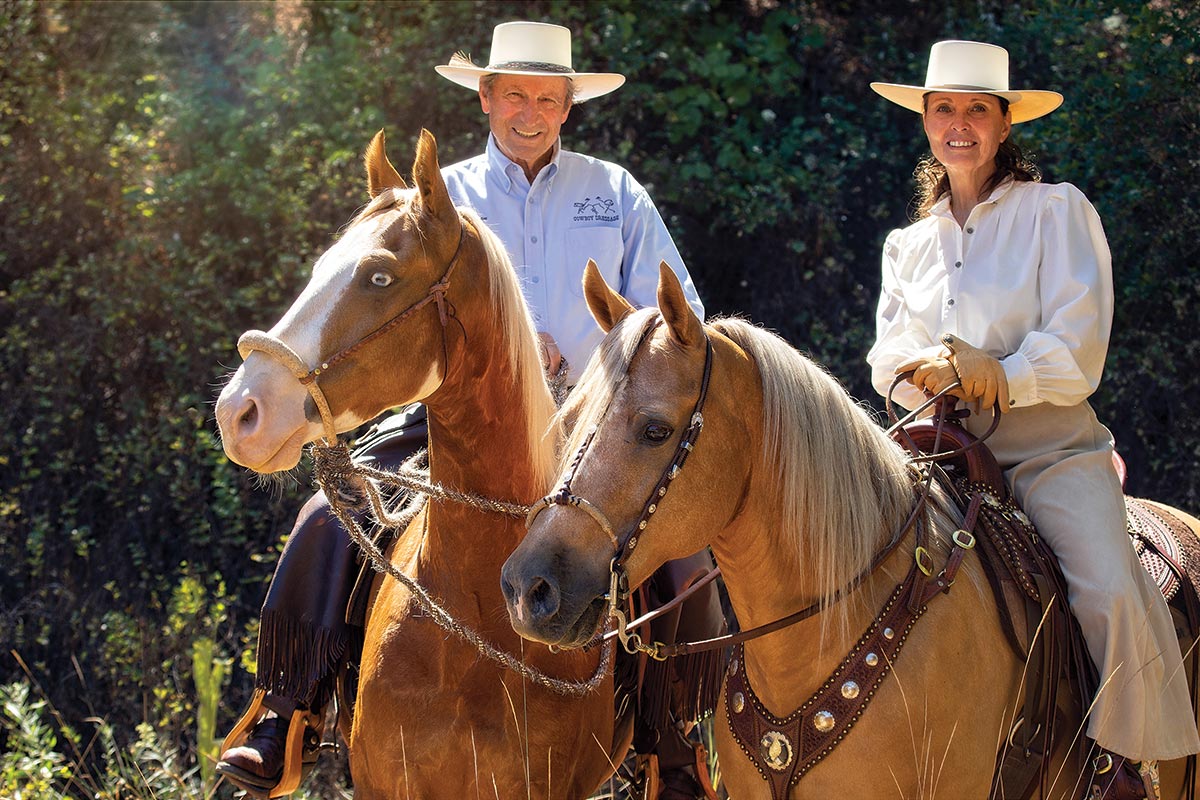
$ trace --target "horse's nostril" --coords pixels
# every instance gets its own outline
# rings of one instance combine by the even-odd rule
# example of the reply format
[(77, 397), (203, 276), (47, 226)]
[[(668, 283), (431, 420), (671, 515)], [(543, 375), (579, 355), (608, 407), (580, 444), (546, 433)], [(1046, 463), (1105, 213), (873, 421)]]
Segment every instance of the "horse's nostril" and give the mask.
[(258, 414), (257, 404), (253, 400), (249, 400), (247, 409), (239, 416), (239, 424), (244, 427), (252, 427), (256, 422)]
[(557, 590), (553, 585), (541, 578), (536, 578), (527, 595), (529, 603), (529, 608), (533, 616), (537, 618), (546, 618), (552, 616), (557, 612), (559, 605), (559, 595)]

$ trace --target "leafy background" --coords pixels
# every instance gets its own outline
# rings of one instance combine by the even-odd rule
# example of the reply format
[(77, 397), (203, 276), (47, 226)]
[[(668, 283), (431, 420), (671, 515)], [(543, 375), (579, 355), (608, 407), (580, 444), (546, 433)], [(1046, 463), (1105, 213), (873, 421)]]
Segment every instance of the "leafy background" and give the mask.
[(472, 96), (432, 73), (457, 48), (485, 60), (494, 23), (519, 18), (555, 21), (574, 29), (576, 67), (628, 74), (622, 91), (574, 109), (563, 133), (568, 147), (624, 163), (656, 197), (710, 312), (741, 313), (776, 330), (830, 368), (855, 396), (876, 405), (863, 359), (870, 342), (882, 237), (908, 219), (914, 164), (926, 150), (916, 116), (881, 100), (866, 87), (870, 80), (920, 81), (931, 41), (969, 37), (1004, 44), (1014, 55), (1013, 85), (1062, 90), (1063, 109), (1016, 131), (1050, 180), (1075, 182), (1098, 206), (1113, 250), (1119, 306), (1106, 377), (1094, 401), (1130, 466), (1130, 491), (1200, 510), (1200, 422), (1197, 417), (1200, 193), (1200, 8), (1191, 0), (991, 2), (696, 0), (580, 2), (47, 2), (0, 0), (0, 687), (0, 795), (7, 796), (187, 796), (213, 790), (205, 757), (249, 696), (256, 614), (284, 537), (309, 490), (303, 474), (265, 486), (223, 458), (212, 417), (214, 396), (236, 359), (236, 336), (275, 320), (304, 283), (311, 263), (365, 198), (359, 154), (374, 131), (387, 128), (395, 162), (404, 165), (421, 126), (437, 134), (444, 164), (480, 152), (487, 126)]

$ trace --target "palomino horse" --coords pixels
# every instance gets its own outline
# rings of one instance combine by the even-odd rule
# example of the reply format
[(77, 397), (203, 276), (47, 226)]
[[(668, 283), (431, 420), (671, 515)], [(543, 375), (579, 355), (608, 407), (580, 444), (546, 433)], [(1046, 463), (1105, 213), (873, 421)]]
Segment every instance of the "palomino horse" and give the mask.
[[(365, 157), (371, 201), (316, 264), (311, 282), (269, 334), (246, 334), (238, 345), (247, 356), (218, 401), (217, 416), (226, 452), (233, 461), (263, 473), (296, 466), (305, 444), (355, 428), (391, 407), (422, 400), (428, 408), (430, 479), (446, 487), (525, 504), (543, 495), (554, 468), (555, 442), (546, 433), (555, 407), (544, 379), (533, 323), (503, 246), (475, 214), (454, 207), (442, 179), (433, 136), (422, 130), (413, 168), (416, 189), (408, 189), (386, 157), (382, 130), (371, 143)], [(584, 797), (613, 771), (614, 721), (612, 674), (583, 698), (566, 697), (522, 679), (419, 615), (409, 589), (385, 576), (372, 587), (355, 714), (347, 737), (356, 796), (366, 798)], [(390, 563), (442, 601), (456, 620), (541, 673), (578, 682), (596, 671), (599, 654), (557, 653), (524, 644), (507, 623), (497, 579), (503, 561), (524, 534), (522, 521), (457, 504), (434, 502), (427, 505), (388, 551)], [(299, 382), (307, 366), (320, 365)], [(322, 389), (309, 396), (314, 379)]]
[[(608, 335), (563, 412), (576, 427), (565, 452), (575, 453), (559, 490), (534, 507), (529, 534), (504, 566), (503, 579), (513, 627), (529, 638), (567, 648), (588, 641), (620, 586), (620, 555), (631, 586), (667, 559), (711, 545), (743, 630), (763, 625), (810, 606), (823, 612), (744, 644), (727, 671), (727, 693), (716, 720), (717, 749), (728, 794), (741, 800), (774, 796), (794, 798), (988, 798), (997, 751), (1012, 727), (1021, 696), (1024, 665), (1008, 645), (978, 560), (967, 552), (950, 593), (930, 599), (923, 617), (909, 628), (870, 627), (914, 562), (914, 472), (907, 457), (826, 372), (774, 335), (741, 320), (727, 319), (704, 325), (688, 310), (676, 279), (664, 268), (657, 293), (661, 310), (632, 311), (593, 271), (585, 280), (589, 306)], [(934, 495), (926, 551), (938, 568), (946, 562), (963, 520), (941, 495)], [(1051, 769), (1050, 797), (1080, 798), (1085, 767), (1076, 750), (1062, 746)], [(740, 726), (753, 705), (778, 719), (737, 738), (730, 718)], [(1183, 777), (1180, 762), (1162, 765), (1163, 797), (1177, 797)], [(792, 784), (770, 776), (803, 762), (800, 778)], [(1078, 712), (1072, 723), (1058, 726), (1068, 740), (1079, 728)], [(837, 671), (852, 662), (858, 674)], [(850, 702), (870, 698), (866, 710)], [(824, 698), (802, 709), (809, 697)]]

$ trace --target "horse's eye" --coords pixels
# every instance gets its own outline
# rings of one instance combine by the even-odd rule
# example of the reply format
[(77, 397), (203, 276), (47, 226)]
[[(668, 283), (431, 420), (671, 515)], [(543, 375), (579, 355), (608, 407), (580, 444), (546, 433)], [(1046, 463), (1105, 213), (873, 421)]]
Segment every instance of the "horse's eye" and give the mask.
[(394, 277), (389, 273), (380, 271), (373, 274), (370, 279), (372, 284), (378, 287), (387, 287), (394, 281)]
[(669, 439), (673, 432), (673, 428), (665, 423), (657, 422), (650, 422), (644, 428), (642, 434), (642, 438), (649, 443), (660, 443)]

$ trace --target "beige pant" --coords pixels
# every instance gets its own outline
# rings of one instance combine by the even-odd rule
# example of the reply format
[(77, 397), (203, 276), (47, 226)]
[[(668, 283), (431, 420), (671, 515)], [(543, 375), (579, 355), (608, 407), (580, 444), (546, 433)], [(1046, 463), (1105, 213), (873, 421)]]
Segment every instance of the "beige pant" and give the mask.
[[(988, 442), (1015, 497), (1058, 558), (1067, 581), (1069, 603), (1080, 624), (1092, 659), (1098, 665), (1102, 686), (1088, 725), (1088, 735), (1108, 750), (1134, 760), (1168, 760), (1200, 752), (1200, 739), (1191, 706), (1178, 644), (1166, 604), (1137, 559), (1126, 532), (1126, 518), (1121, 488), (1112, 461), (1113, 438), (1086, 402), (1070, 408), (1044, 404), (1010, 410)], [(987, 428), (990, 413), (970, 417), (966, 427), (977, 435)]]

